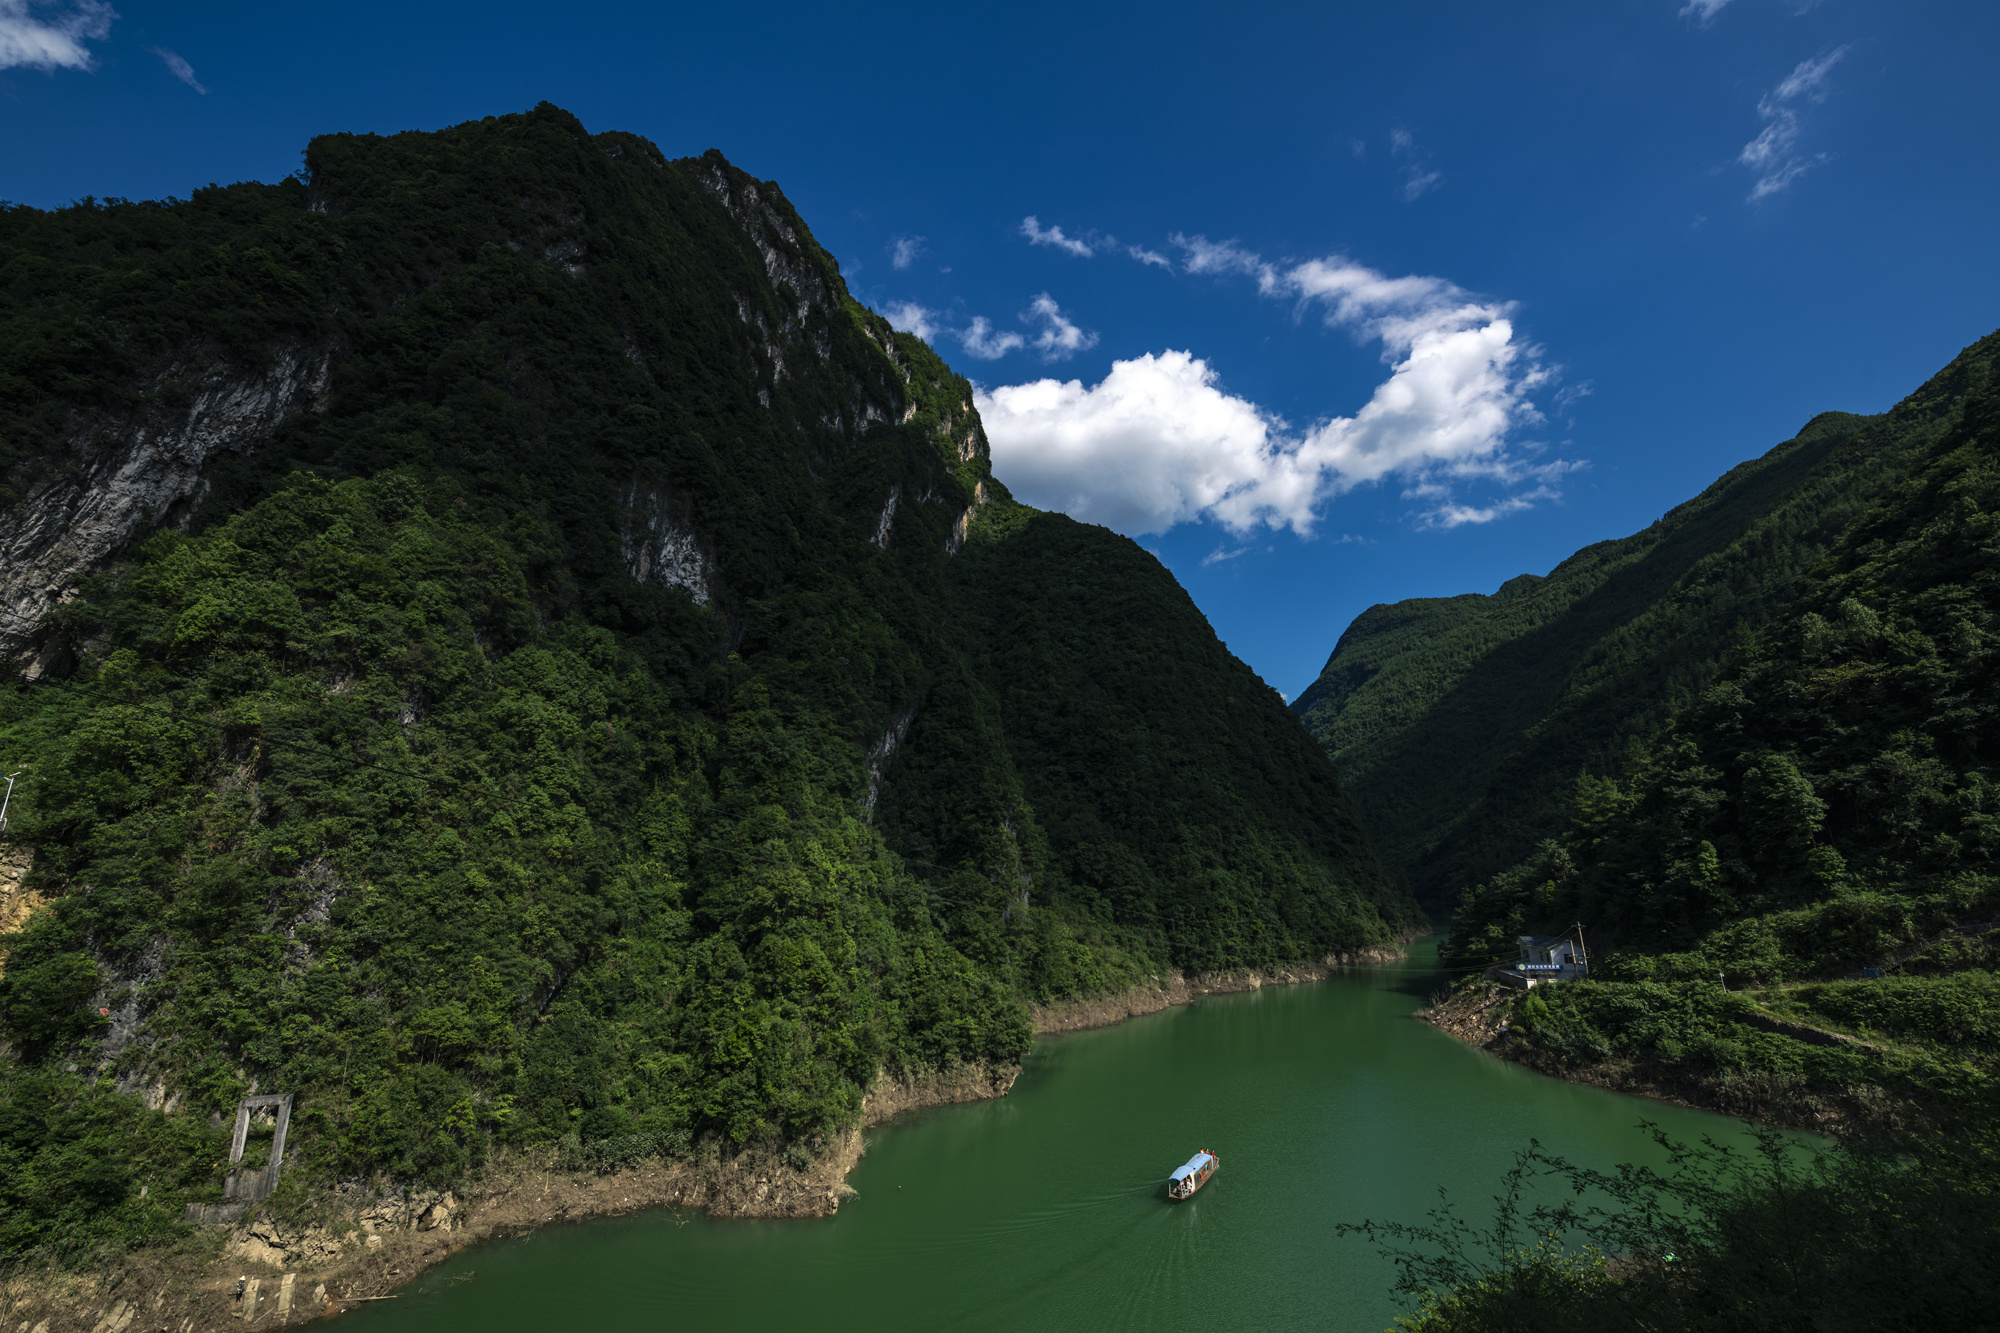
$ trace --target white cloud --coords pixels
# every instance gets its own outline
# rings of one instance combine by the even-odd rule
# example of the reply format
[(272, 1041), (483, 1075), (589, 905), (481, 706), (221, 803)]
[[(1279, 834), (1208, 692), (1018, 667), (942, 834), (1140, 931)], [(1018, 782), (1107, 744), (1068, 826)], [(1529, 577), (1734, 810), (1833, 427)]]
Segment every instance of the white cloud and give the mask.
[(1071, 236), (1059, 225), (1043, 228), (1034, 214), (1023, 219), (1019, 232), (1033, 245), (1051, 247), (1080, 258), (1090, 258), (1098, 254), (1122, 250), (1132, 259), (1144, 265), (1173, 269), (1172, 261), (1164, 254), (1143, 245), (1121, 245), (1115, 236), (1092, 229), (1080, 236)]
[(1488, 506), (1478, 507), (1454, 503), (1443, 505), (1429, 516), (1430, 525), (1447, 528), (1468, 524), (1484, 524), (1506, 515), (1518, 512), (1532, 507), (1532, 500), (1525, 497), (1508, 497)]
[(1805, 98), (1815, 101), (1823, 100), (1826, 77), (1832, 66), (1844, 56), (1848, 47), (1842, 46), (1820, 58), (1801, 62), (1790, 75), (1777, 86), (1772, 95), (1777, 100), (1787, 102)]
[(39, 0), (0, 0), (0, 70), (22, 66), (49, 71), (57, 69), (90, 70), (95, 62), (85, 43), (106, 37), (117, 14), (110, 5), (99, 0), (77, 0), (66, 6)]
[(1678, 13), (1680, 17), (1693, 19), (1697, 24), (1705, 26), (1711, 22), (1719, 12), (1729, 4), (1731, 0), (1689, 0)]
[(1594, 394), (1594, 381), (1582, 381), (1564, 387), (1554, 395), (1554, 405), (1557, 412), (1566, 415), (1572, 413), (1577, 402)]
[(1216, 549), (1202, 559), (1201, 566), (1206, 567), (1239, 557), (1252, 549), (1244, 545), (1233, 549), (1228, 549), (1219, 545)]
[(1041, 325), (1032, 336), (996, 327), (986, 316), (976, 316), (961, 328), (948, 323), (943, 312), (908, 301), (887, 303), (882, 311), (893, 327), (910, 332), (935, 346), (941, 335), (957, 340), (968, 355), (981, 360), (997, 360), (1012, 352), (1032, 346), (1046, 362), (1060, 361), (1096, 345), (1099, 336), (1076, 325), (1049, 293), (1039, 293), (1019, 318), (1025, 323)]
[(1088, 258), (1094, 254), (1093, 246), (1084, 240), (1066, 236), (1059, 225), (1043, 229), (1039, 224), (1036, 216), (1030, 215), (1024, 219), (1020, 227), (1020, 234), (1027, 238), (1032, 245), (1054, 247), (1077, 257)]
[(890, 247), (891, 262), (894, 269), (899, 271), (908, 269), (911, 264), (924, 250), (924, 236), (902, 236), (894, 239)]
[(981, 360), (996, 360), (1026, 345), (1026, 339), (1021, 335), (1011, 331), (994, 329), (986, 317), (978, 315), (965, 329), (953, 331), (967, 354)]
[(1033, 344), (1047, 362), (1066, 359), (1077, 352), (1095, 346), (1098, 340), (1098, 334), (1083, 330), (1064, 316), (1058, 304), (1047, 292), (1038, 295), (1023, 318), (1042, 321), (1043, 329), (1034, 337)]
[(1222, 275), (1241, 274), (1254, 277), (1258, 280), (1260, 290), (1268, 294), (1276, 290), (1277, 278), (1275, 269), (1256, 254), (1242, 248), (1234, 241), (1212, 242), (1200, 234), (1191, 237), (1175, 232), (1169, 238), (1173, 245), (1184, 252), (1183, 267), (1188, 273)]
[(1413, 134), (1405, 128), (1395, 128), (1390, 133), (1392, 155), (1405, 160), (1402, 194), (1406, 202), (1413, 202), (1437, 186), (1443, 180), (1443, 173), (1428, 168), (1428, 155), (1419, 148)]
[(151, 47), (151, 52), (160, 58), (174, 76), (200, 94), (206, 95), (209, 91), (198, 80), (189, 62), (174, 52), (165, 48)]
[(1803, 61), (1758, 104), (1758, 113), (1765, 123), (1759, 134), (1739, 151), (1737, 162), (1758, 174), (1748, 199), (1754, 202), (1786, 189), (1798, 177), (1827, 158), (1827, 154), (1802, 155), (1796, 150), (1803, 126), (1803, 108), (1825, 101), (1827, 74), (1849, 49), (1842, 46), (1819, 58)]
[(1156, 533), (1198, 517), (1255, 481), (1271, 467), (1273, 425), (1255, 405), (1221, 391), (1211, 368), (1187, 352), (1170, 351), (1117, 362), (1097, 386), (1046, 379), (979, 394), (976, 401), (994, 451), (996, 471), (1024, 501), (1129, 533)]
[(1406, 201), (1413, 202), (1432, 189), (1436, 187), (1443, 177), (1441, 172), (1412, 167), (1407, 169), (1403, 192), (1403, 196)]
[(945, 329), (939, 321), (939, 313), (914, 302), (890, 302), (882, 311), (894, 328), (911, 333), (928, 343), (935, 344), (937, 335)]
[[(1429, 504), (1426, 521), (1446, 526), (1486, 520), (1553, 495), (1567, 463), (1529, 467), (1506, 448), (1513, 429), (1542, 420), (1528, 396), (1554, 378), (1533, 349), (1517, 342), (1507, 305), (1477, 299), (1442, 278), (1390, 277), (1338, 256), (1278, 266), (1233, 243), (1176, 235), (1188, 271), (1250, 276), (1265, 294), (1292, 299), (1300, 311), (1318, 310), (1326, 324), (1380, 343), (1391, 373), (1354, 415), (1323, 420), (1303, 431), (1220, 387), (1215, 370), (1185, 350), (1117, 361), (1098, 385), (1048, 379), (981, 392), (977, 399), (1001, 478), (1027, 502), (1134, 534), (1153, 533), (1208, 515), (1239, 534), (1263, 527), (1311, 535), (1326, 501), (1357, 486), (1398, 474), (1412, 484), (1406, 493)], [(1479, 509), (1452, 499), (1454, 487), (1475, 478), (1509, 487), (1533, 483), (1537, 489)]]

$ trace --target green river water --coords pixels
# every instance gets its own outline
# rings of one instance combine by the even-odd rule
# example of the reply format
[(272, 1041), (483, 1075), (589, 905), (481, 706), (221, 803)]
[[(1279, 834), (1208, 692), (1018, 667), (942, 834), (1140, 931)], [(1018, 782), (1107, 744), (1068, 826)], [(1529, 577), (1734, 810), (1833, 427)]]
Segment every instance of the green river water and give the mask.
[[(1391, 1265), (1363, 1241), (1332, 1234), (1337, 1220), (1419, 1220), (1442, 1186), (1477, 1220), (1516, 1152), (1532, 1138), (1584, 1165), (1660, 1159), (1636, 1125), (1649, 1118), (1680, 1139), (1734, 1135), (1736, 1125), (1718, 1117), (1559, 1082), (1467, 1047), (1408, 1016), (1438, 984), (1434, 944), (1425, 942), (1406, 963), (1355, 970), (1321, 983), (1220, 996), (1106, 1029), (1038, 1040), (1011, 1095), (997, 1101), (919, 1112), (868, 1132), (868, 1151), (849, 1181), (858, 1192), (831, 1219), (723, 1222), (661, 1210), (559, 1227), (465, 1251), (389, 1300), (357, 1310), (343, 1326), (431, 1333), (591, 1330), (1164, 1330), (1384, 1330), (1398, 1310)], [(1202, 1147), (1218, 1152), (1222, 1169), (1192, 1201), (1165, 1200), (1165, 1175)]]

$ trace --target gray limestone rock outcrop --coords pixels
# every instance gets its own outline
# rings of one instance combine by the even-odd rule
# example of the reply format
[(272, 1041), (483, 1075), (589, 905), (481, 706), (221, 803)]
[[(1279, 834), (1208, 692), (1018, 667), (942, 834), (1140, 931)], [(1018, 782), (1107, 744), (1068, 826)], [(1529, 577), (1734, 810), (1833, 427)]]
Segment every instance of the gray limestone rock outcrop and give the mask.
[[(199, 364), (194, 356), (180, 357), (152, 377), (149, 405), (122, 416), (80, 420), (62, 474), (39, 483), (0, 515), (0, 645), (17, 654), (31, 651), (24, 673), (33, 680), (48, 664), (30, 648), (48, 611), (70, 595), (76, 580), (113, 556), (136, 536), (185, 516), (201, 498), (203, 465), (222, 452), (248, 453), (270, 438), (287, 416), (324, 407), (330, 382), (331, 348), (295, 343), (275, 349), (263, 369), (248, 371), (221, 363)], [(170, 382), (188, 385), (183, 404), (162, 412), (157, 392)]]

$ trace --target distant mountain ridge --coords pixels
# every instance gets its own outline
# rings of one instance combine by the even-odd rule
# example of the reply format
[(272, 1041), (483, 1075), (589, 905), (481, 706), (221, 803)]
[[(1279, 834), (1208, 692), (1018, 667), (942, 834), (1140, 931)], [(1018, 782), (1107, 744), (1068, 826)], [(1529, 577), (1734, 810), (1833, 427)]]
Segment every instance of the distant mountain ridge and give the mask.
[[(1882, 1128), (1952, 1126), (1953, 1153), (1992, 1140), (2000, 1058), (2000, 555), (2000, 333), (1984, 339), (1830, 457), (1867, 482), (1846, 529), (1789, 587), (1787, 605), (1729, 644), (1711, 681), (1629, 748), (1621, 773), (1578, 780), (1559, 825), (1523, 857), (1463, 889), (1441, 957), (1467, 971), (1515, 959), (1518, 935), (1585, 923), (1595, 952), (1588, 978), (1485, 1013), (1511, 1023), (1497, 1043), (1518, 1059), (1573, 1077), (1704, 1102), (1755, 1118)], [(1479, 983), (1468, 978), (1460, 1006), (1480, 1003)]]
[(1344, 632), (1321, 675), (1291, 706), (1333, 756), (1360, 816), (1390, 864), (1410, 877), (1421, 899), (1442, 908), (1465, 886), (1516, 861), (1559, 827), (1578, 775), (1618, 771), (1626, 747), (1659, 726), (1676, 703), (1694, 697), (1715, 674), (1728, 644), (1788, 603), (1797, 579), (1867, 505), (1877, 466), (1872, 449), (1854, 441), (1876, 418), (1829, 412), (1814, 418), (1796, 438), (1737, 468), (1642, 532), (1584, 548), (1544, 576), (1521, 575), (1493, 594), (1421, 599), (1372, 607)]

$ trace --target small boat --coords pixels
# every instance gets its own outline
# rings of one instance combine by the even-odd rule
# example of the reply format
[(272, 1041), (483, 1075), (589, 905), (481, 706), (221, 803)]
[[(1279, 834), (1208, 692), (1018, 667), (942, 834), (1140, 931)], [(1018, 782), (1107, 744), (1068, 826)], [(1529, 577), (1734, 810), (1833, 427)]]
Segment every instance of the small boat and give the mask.
[(1209, 1180), (1219, 1166), (1219, 1157), (1209, 1150), (1202, 1150), (1169, 1177), (1168, 1198), (1176, 1201), (1190, 1197)]

